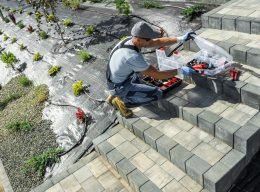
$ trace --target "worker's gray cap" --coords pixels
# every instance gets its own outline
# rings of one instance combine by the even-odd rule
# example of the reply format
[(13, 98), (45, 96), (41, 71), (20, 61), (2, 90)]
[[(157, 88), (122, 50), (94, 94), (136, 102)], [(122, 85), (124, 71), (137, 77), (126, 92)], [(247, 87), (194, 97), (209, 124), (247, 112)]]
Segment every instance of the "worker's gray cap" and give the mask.
[(141, 21), (141, 22), (136, 23), (133, 27), (131, 31), (131, 35), (137, 37), (148, 39), (152, 39), (161, 37), (161, 33), (158, 27), (158, 29), (157, 29), (149, 24), (145, 22)]

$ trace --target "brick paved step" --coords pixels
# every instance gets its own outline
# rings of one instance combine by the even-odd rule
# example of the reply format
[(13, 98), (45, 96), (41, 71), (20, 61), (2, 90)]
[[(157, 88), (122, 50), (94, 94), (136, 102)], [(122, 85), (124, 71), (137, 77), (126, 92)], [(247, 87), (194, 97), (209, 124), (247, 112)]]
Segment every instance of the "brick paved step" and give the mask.
[[(202, 190), (202, 186), (200, 185), (184, 172), (172, 163), (169, 158), (162, 155), (154, 149), (121, 125), (118, 125), (96, 139), (93, 142), (97, 151), (108, 160), (108, 161), (129, 184), (136, 191), (167, 191), (171, 192), (177, 190), (187, 192), (189, 191), (194, 192), (198, 192)], [(187, 153), (187, 157), (185, 158), (191, 157), (188, 151), (175, 143), (171, 148), (176, 147), (176, 154)], [(156, 145), (163, 147), (163, 143), (157, 143)], [(178, 162), (182, 167), (186, 166), (182, 163)], [(159, 148), (166, 152), (168, 149)], [(198, 175), (198, 179), (203, 176)], [(146, 134), (147, 130), (143, 135), (147, 136)], [(203, 169), (207, 169), (210, 167), (206, 167)], [(189, 171), (193, 171), (192, 167)], [(169, 149), (169, 146), (165, 146)], [(178, 156), (174, 157), (178, 159)], [(188, 161), (192, 163), (192, 160)]]
[[(155, 114), (149, 106), (149, 109), (143, 108), (137, 108), (134, 110), (135, 116), (127, 119), (123, 118), (118, 114), (119, 121), (138, 137), (152, 147), (187, 174), (194, 180), (202, 185), (209, 191), (226, 191), (235, 180), (239, 174), (246, 165), (246, 156), (242, 153), (226, 144), (219, 139), (214, 137), (208, 133), (193, 125), (179, 118), (171, 118), (166, 114), (158, 110)], [(234, 162), (232, 165), (226, 162), (228, 161)], [(226, 180), (227, 176), (228, 177), (233, 179)]]
[(201, 18), (202, 22), (202, 26), (206, 28), (210, 28), (235, 31), (247, 33), (252, 34), (260, 34), (260, 2), (257, 0), (246, 0), (248, 1), (240, 0), (233, 0), (215, 9), (204, 14)]
[[(223, 30), (215, 29), (209, 29), (203, 28), (199, 30), (198, 29), (197, 34), (201, 37), (208, 40), (213, 43), (216, 44), (224, 49), (233, 56), (234, 61), (235, 61), (239, 63), (248, 65), (253, 67), (260, 68), (260, 62), (259, 64), (260, 56), (260, 35), (250, 34), (240, 32)], [(199, 49), (195, 42), (191, 40), (191, 41), (187, 42), (185, 46), (185, 50), (186, 49), (197, 52)]]
[(130, 187), (110, 165), (95, 152), (92, 153), (83, 158), (76, 163), (72, 165), (65, 170), (53, 177), (47, 180), (42, 184), (30, 191), (32, 192), (43, 192), (66, 191), (83, 191), (81, 192), (88, 191), (109, 191), (132, 192)]

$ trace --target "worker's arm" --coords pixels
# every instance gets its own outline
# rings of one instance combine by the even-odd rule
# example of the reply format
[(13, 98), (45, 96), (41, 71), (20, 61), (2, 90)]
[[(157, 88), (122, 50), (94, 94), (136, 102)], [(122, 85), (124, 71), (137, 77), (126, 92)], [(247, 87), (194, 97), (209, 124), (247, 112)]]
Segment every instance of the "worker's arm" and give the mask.
[(163, 79), (167, 79), (173, 77), (177, 75), (177, 71), (176, 69), (174, 70), (162, 71), (158, 71), (155, 67), (151, 66), (149, 66), (149, 68), (141, 73), (144, 75), (149, 76), (155, 78), (153, 79), (158, 79), (162, 80)]
[(177, 43), (177, 38), (175, 37), (163, 37), (161, 38), (152, 39), (148, 41), (144, 40), (146, 39), (137, 38), (133, 38), (133, 40), (132, 40), (135, 45), (139, 47), (162, 47), (172, 45), (176, 43)]

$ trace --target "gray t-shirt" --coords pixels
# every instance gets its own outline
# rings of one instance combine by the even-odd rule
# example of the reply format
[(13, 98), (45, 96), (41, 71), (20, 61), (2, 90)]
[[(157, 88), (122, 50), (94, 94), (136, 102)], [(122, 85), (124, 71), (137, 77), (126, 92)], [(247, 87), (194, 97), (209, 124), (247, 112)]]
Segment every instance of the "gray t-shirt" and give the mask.
[[(126, 80), (131, 73), (134, 72), (139, 72), (144, 71), (149, 68), (149, 64), (145, 61), (141, 53), (139, 53), (134, 50), (126, 48), (123, 48), (116, 50), (112, 56), (109, 63), (111, 72), (111, 81), (115, 83), (120, 83)], [(133, 45), (131, 39), (124, 44), (129, 45)]]

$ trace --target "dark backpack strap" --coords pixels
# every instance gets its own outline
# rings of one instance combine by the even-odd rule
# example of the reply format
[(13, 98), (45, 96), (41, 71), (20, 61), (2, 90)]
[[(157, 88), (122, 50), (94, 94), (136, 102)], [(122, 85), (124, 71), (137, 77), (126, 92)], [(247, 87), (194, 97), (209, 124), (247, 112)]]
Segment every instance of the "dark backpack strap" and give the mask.
[[(111, 71), (109, 63), (110, 65), (110, 62), (112, 56), (115, 52), (116, 51), (119, 49), (123, 48), (127, 48), (133, 50), (137, 51), (135, 52), (140, 52), (140, 51), (136, 46), (132, 45), (125, 45), (124, 43), (131, 39), (133, 37), (128, 37), (130, 38), (127, 38), (124, 40), (118, 45), (114, 48), (110, 54), (109, 59), (107, 66), (106, 74), (106, 78), (108, 82), (113, 83), (110, 78), (111, 78)], [(130, 76), (134, 73), (132, 73), (128, 76)]]

